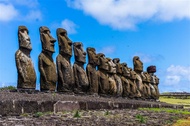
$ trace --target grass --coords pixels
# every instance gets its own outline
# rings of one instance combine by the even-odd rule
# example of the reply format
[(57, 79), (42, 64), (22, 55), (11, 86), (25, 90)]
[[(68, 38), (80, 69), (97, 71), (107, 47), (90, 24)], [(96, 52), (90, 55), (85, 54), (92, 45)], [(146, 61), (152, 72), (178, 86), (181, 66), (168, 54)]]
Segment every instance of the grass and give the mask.
[(182, 119), (178, 120), (175, 124), (172, 125), (175, 126), (189, 126), (190, 124), (190, 117), (186, 119)]
[(139, 110), (144, 110), (158, 112), (163, 112), (172, 113), (179, 114), (190, 115), (190, 112), (187, 110), (174, 109), (166, 108), (139, 108)]
[(139, 114), (137, 115), (136, 116), (136, 117), (139, 121), (141, 123), (146, 123), (146, 118)]
[(81, 116), (78, 110), (77, 110), (74, 115), (73, 117), (76, 118), (80, 118)]
[(158, 99), (162, 102), (170, 103), (171, 104), (183, 105), (186, 107), (184, 108), (189, 108), (190, 106), (190, 99), (183, 99), (171, 98), (165, 97), (161, 97)]
[(16, 90), (16, 87), (12, 86), (4, 86), (6, 87), (2, 87), (1, 86), (0, 91), (5, 90)]

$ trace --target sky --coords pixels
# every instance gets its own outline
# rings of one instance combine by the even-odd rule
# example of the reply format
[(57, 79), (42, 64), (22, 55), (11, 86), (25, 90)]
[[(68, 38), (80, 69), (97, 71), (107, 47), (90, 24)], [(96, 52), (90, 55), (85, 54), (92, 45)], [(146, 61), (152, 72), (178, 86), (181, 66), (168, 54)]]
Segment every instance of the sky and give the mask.
[[(129, 67), (133, 68), (133, 64), (132, 60), (134, 56), (139, 56), (144, 66), (144, 72), (149, 65), (155, 65), (157, 69), (156, 75), (160, 78), (160, 82), (159, 86), (160, 92), (176, 92), (181, 91), (190, 92), (190, 0), (0, 0), (0, 87), (17, 85), (17, 72), (15, 60), (15, 53), (18, 49), (18, 26), (23, 25), (28, 28), (32, 46), (31, 56), (37, 76), (37, 89), (39, 89), (39, 84), (38, 57), (42, 49), (39, 32), (39, 26), (47, 26), (50, 30), (52, 35), (56, 40), (56, 28), (63, 28), (67, 30), (69, 38), (74, 42), (82, 42), (85, 50), (88, 47), (94, 47), (97, 53), (103, 53), (110, 58), (120, 58), (121, 63), (126, 62)], [(58, 46), (58, 42), (55, 42), (55, 52), (53, 55), (54, 62), (59, 51)], [(74, 56), (71, 59), (72, 65), (74, 62)]]

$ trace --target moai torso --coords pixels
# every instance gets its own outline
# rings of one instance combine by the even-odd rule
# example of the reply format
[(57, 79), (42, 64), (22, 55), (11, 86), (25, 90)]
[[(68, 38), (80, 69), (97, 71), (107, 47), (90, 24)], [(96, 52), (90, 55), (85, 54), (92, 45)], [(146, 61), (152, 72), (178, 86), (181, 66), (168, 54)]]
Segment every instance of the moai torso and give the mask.
[(55, 91), (56, 85), (57, 80), (56, 67), (53, 60), (52, 55), (54, 52), (54, 44), (56, 40), (50, 35), (50, 31), (47, 27), (43, 26), (45, 27), (40, 27), (40, 37), (42, 44), (42, 51), (39, 56), (38, 58), (38, 62), (40, 74), (40, 87), (41, 91)]
[(108, 60), (106, 59), (104, 54), (100, 53), (98, 55), (99, 62), (98, 69), (98, 77), (99, 89), (100, 87), (99, 91), (100, 95), (101, 95), (105, 96), (109, 94), (110, 89), (109, 78), (108, 73), (107, 73), (109, 69), (108, 62)]
[(116, 74), (114, 74), (115, 79), (117, 87), (117, 96), (122, 96), (123, 90), (121, 77), (122, 73), (122, 65), (120, 63), (120, 59), (118, 58), (114, 58), (113, 61), (116, 65), (116, 72), (117, 70)]
[(30, 57), (30, 52), (32, 49), (31, 42), (30, 44), (30, 39), (28, 35), (28, 29), (24, 26), (19, 26), (18, 31), (19, 48), (20, 49), (16, 51), (15, 56), (17, 71), (18, 75), (17, 86), (18, 89), (35, 89), (36, 87), (36, 75), (34, 67), (32, 61)]
[(86, 62), (86, 51), (85, 53), (83, 49), (82, 45), (83, 46), (81, 42), (75, 42), (73, 48), (74, 48), (75, 62), (73, 66), (75, 81), (75, 93), (82, 93), (82, 94), (87, 92), (89, 88), (89, 83), (87, 75), (85, 70), (84, 69), (84, 65)]
[(97, 57), (96, 52), (95, 48), (88, 47), (90, 48), (87, 48), (88, 59), (88, 63), (86, 69), (87, 74), (89, 82), (89, 93), (92, 94), (98, 94), (99, 89), (98, 82), (98, 74), (96, 70), (96, 66), (98, 65), (98, 55)]
[(57, 68), (58, 76), (58, 80), (57, 91), (62, 92), (72, 92), (74, 88), (75, 81), (74, 80), (74, 75), (72, 66), (70, 62), (70, 59), (72, 55), (72, 44), (71, 40), (67, 37), (67, 31), (65, 29), (59, 28), (57, 30), (57, 35), (59, 46), (59, 53), (56, 59)]

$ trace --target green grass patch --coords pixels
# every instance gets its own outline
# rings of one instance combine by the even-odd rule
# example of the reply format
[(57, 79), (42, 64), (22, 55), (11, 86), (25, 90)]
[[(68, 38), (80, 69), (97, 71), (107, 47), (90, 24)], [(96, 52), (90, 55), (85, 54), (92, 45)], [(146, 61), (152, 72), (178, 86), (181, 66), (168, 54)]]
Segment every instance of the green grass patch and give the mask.
[(139, 110), (144, 110), (158, 112), (163, 112), (172, 113), (179, 114), (190, 115), (190, 112), (186, 110), (175, 109), (165, 108), (139, 108)]
[(136, 114), (136, 119), (138, 119), (140, 123), (146, 123), (147, 118), (146, 118), (143, 116), (139, 114), (137, 116)]
[(190, 99), (186, 99), (172, 98), (165, 97), (161, 97), (158, 99), (162, 102), (165, 102), (171, 104), (184, 105), (185, 108), (189, 108), (190, 106)]
[(4, 86), (6, 87), (2, 87), (1, 86), (0, 91), (5, 90), (16, 90), (16, 87), (12, 86)]
[(75, 112), (73, 117), (76, 118), (80, 118), (81, 116), (78, 110)]

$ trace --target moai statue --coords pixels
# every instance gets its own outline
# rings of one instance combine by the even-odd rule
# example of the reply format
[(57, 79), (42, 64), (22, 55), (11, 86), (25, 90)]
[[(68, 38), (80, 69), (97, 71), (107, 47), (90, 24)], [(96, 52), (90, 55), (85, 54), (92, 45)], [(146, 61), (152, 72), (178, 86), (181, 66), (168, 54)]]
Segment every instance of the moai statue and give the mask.
[(118, 58), (114, 58), (113, 61), (116, 65), (116, 69), (117, 73), (115, 74), (114, 75), (117, 86), (117, 96), (122, 96), (123, 92), (122, 82), (121, 78), (122, 74), (122, 65), (120, 63), (120, 59)]
[(121, 66), (122, 64), (122, 76), (121, 76), (123, 91), (123, 97), (131, 97), (133, 95), (132, 91), (131, 91), (133, 87), (132, 86), (134, 85), (130, 85), (129, 81), (128, 80), (129, 76), (130, 78), (130, 72), (128, 68), (126, 63), (122, 63)]
[(99, 86), (98, 83), (98, 74), (96, 70), (96, 66), (98, 65), (98, 55), (97, 57), (95, 48), (88, 47), (87, 49), (88, 63), (86, 69), (87, 74), (89, 82), (89, 93), (92, 95), (98, 95)]
[(56, 87), (57, 77), (56, 70), (56, 66), (53, 60), (52, 56), (55, 51), (54, 50), (54, 43), (57, 41), (51, 36), (49, 28), (43, 26), (39, 28), (40, 33), (40, 37), (42, 44), (42, 51), (39, 56), (38, 58), (38, 62), (40, 75), (40, 90), (43, 91), (55, 91)]
[(17, 88), (20, 89), (35, 89), (36, 87), (36, 75), (34, 67), (32, 61), (30, 57), (30, 53), (32, 49), (32, 48), (29, 35), (28, 34), (28, 29), (24, 26), (19, 26), (18, 29), (18, 33), (19, 49), (16, 51), (15, 56), (17, 70), (18, 76)]
[(73, 92), (74, 86), (75, 85), (73, 69), (71, 64), (70, 59), (72, 55), (72, 42), (67, 36), (67, 31), (65, 29), (59, 28), (58, 27), (57, 32), (56, 30), (59, 46), (59, 53), (56, 59), (57, 69), (58, 74), (58, 78), (57, 91), (60, 92)]
[(109, 67), (109, 69), (107, 73), (108, 73), (109, 87), (110, 87), (109, 91), (110, 89), (109, 94), (112, 96), (116, 96), (117, 94), (117, 87), (114, 75), (115, 75), (117, 71), (116, 70), (116, 64), (114, 63), (113, 62), (111, 58), (107, 58)]
[(149, 86), (150, 82), (150, 77), (148, 73), (149, 72), (143, 72), (142, 71), (141, 76), (144, 86), (144, 97), (145, 95), (146, 99), (150, 99), (151, 98), (150, 85)]
[(142, 98), (144, 98), (144, 92), (145, 94), (144, 89), (144, 87), (143, 82), (141, 76), (142, 71), (143, 73), (143, 64), (138, 56), (134, 56), (133, 59), (134, 70), (137, 74), (136, 75), (137, 77), (136, 81), (137, 87), (141, 94)]
[(151, 77), (151, 86), (150, 84), (151, 88), (151, 93), (152, 97), (156, 100), (158, 100), (159, 96), (159, 89), (158, 88), (159, 80), (156, 76), (156, 75), (153, 74), (156, 72), (156, 66), (149, 66), (148, 68), (147, 66), (147, 71)]
[(89, 88), (89, 83), (87, 75), (85, 70), (84, 69), (84, 65), (86, 62), (86, 53), (83, 49), (83, 46), (81, 42), (75, 42), (73, 45), (74, 50), (75, 62), (73, 66), (74, 75), (75, 79), (75, 87), (74, 92), (80, 94), (82, 94), (87, 93), (87, 92)]
[(101, 96), (106, 96), (108, 95), (110, 90), (109, 83), (109, 79), (108, 75), (109, 67), (108, 60), (103, 53), (96, 54), (98, 55), (99, 62), (98, 69), (98, 73), (99, 93)]
[(131, 88), (132, 86), (131, 90), (132, 94), (130, 97), (131, 98), (141, 98), (142, 97), (140, 92), (137, 87), (136, 81), (137, 79), (137, 75), (135, 71), (133, 70), (131, 69), (133, 68), (128, 68), (130, 72), (130, 77), (128, 78), (127, 76), (130, 86)]

